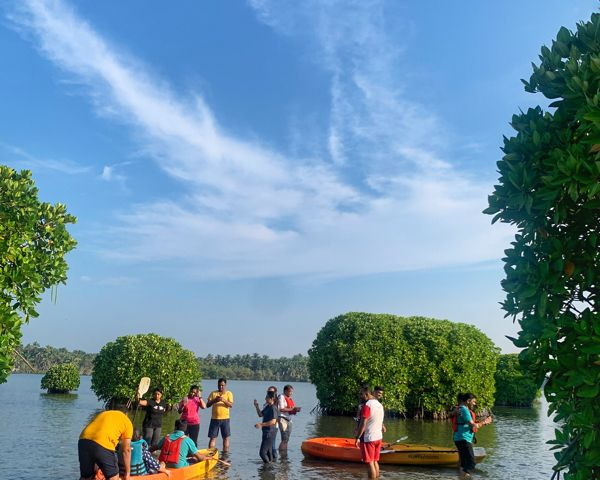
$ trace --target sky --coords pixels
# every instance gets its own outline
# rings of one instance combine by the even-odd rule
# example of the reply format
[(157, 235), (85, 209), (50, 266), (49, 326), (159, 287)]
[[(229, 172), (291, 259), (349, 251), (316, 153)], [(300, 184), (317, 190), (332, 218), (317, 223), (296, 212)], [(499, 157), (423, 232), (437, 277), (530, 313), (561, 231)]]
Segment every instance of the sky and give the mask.
[(515, 231), (482, 214), (497, 177), (503, 135), (511, 136), (510, 117), (521, 109), (548, 104), (542, 96), (525, 93), (520, 79), (529, 77), (542, 45), (550, 43), (562, 25), (572, 29), (599, 8), (596, 0), (460, 1), (204, 1), (183, 0), (175, 4), (144, 0), (91, 2), (59, 0), (10, 0), (0, 5), (0, 164), (32, 171), (42, 201), (65, 203), (78, 220), (69, 230), (79, 244), (68, 256), (69, 280), (58, 288), (56, 303), (45, 295), (36, 318), (23, 328), (23, 341), (94, 352), (119, 336), (152, 332), (174, 338), (197, 355), (258, 353), (273, 356), (305, 355), (326, 320), (349, 311), (432, 317), (475, 325), (507, 353), (516, 350), (505, 337), (519, 330), (501, 311), (502, 256)]

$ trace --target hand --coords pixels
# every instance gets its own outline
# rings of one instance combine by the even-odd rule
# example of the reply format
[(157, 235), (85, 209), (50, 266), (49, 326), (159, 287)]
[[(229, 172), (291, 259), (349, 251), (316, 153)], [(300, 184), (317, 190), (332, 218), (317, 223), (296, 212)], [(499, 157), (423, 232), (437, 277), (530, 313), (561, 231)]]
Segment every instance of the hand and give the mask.
[(256, 423), (258, 424), (255, 424), (255, 428), (257, 429), (261, 428), (261, 424), (260, 423)]
[(257, 400), (255, 398), (253, 402), (255, 407), (258, 408), (259, 408), (259, 405)]
[(356, 438), (355, 441), (355, 447), (358, 448), (359, 448), (359, 444), (360, 442), (359, 438)]
[(382, 432), (385, 433), (386, 433), (387, 430), (384, 424), (382, 424)]

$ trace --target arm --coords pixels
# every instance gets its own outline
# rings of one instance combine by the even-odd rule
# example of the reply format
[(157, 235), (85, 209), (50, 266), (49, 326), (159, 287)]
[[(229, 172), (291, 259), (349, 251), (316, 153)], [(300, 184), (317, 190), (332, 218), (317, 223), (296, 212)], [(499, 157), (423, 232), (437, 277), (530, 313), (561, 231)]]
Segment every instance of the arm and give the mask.
[(131, 448), (130, 444), (132, 439), (123, 439), (121, 442), (121, 447), (122, 455), (125, 471), (125, 475), (124, 480), (129, 480), (130, 476), (131, 454)]
[(366, 420), (365, 418), (361, 416), (360, 420), (355, 437), (355, 446), (358, 447), (360, 437), (362, 436), (365, 430), (366, 426)]
[(257, 422), (259, 423), (255, 424), (255, 428), (260, 429), (258, 428), (264, 427), (268, 427), (276, 425), (277, 422), (275, 418), (272, 419), (266, 422)]
[(262, 412), (259, 407), (258, 401), (255, 398), (254, 401), (254, 406), (256, 410), (258, 417), (262, 417)]
[(199, 407), (202, 409), (206, 409), (207, 407), (207, 405), (201, 395), (200, 393), (199, 400)]
[(210, 458), (209, 456), (204, 455), (199, 452), (201, 451), (197, 451), (193, 456), (200, 462), (206, 460)]
[[(230, 394), (221, 398), (221, 400), (225, 405), (228, 408), (232, 408), (233, 406), (233, 399), (231, 395), (232, 394)], [(228, 400), (229, 397), (231, 397), (231, 400)], [(228, 391), (227, 393), (229, 393)], [(225, 398), (226, 397), (228, 398)]]
[(221, 400), (221, 396), (219, 395), (214, 395), (211, 393), (208, 398), (208, 399), (206, 403), (206, 408), (210, 407), (215, 403), (216, 403)]

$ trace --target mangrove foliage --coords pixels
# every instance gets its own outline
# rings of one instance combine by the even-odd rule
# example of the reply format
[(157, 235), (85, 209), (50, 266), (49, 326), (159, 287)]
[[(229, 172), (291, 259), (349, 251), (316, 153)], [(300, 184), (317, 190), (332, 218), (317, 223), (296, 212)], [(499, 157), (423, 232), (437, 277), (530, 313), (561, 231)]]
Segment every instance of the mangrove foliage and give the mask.
[(185, 349), (173, 339), (153, 334), (140, 334), (120, 337), (104, 346), (95, 358), (91, 384), (94, 392), (99, 399), (107, 403), (114, 402), (125, 402), (134, 398), (141, 377), (148, 377), (152, 380), (148, 396), (155, 387), (163, 387), (163, 399), (169, 404), (175, 404), (185, 395), (192, 384), (201, 385), (201, 372), (193, 353)]
[(600, 287), (600, 14), (594, 13), (589, 21), (578, 24), (575, 32), (562, 27), (550, 47), (544, 46), (529, 81), (524, 81), (526, 91), (541, 94), (552, 101), (547, 112), (538, 107), (513, 115), (511, 124), (517, 134), (504, 140), (503, 157), (497, 164), (500, 177), (485, 211), (497, 220), (513, 225), (517, 230), (514, 240), (505, 251), (504, 266), (506, 277), (501, 283), (507, 295), (503, 307), (508, 317), (519, 323), (521, 329), (513, 343), (523, 350), (520, 357), (526, 367), (535, 372), (538, 385), (548, 372), (551, 378), (544, 389), (557, 425), (552, 443), (556, 451), (555, 478), (564, 470), (564, 480), (587, 480), (600, 478), (600, 311), (598, 306)]
[(14, 360), (14, 350), (19, 346), (21, 338), (21, 326), (32, 318), (38, 316), (36, 309), (43, 292), (67, 280), (67, 266), (65, 255), (77, 245), (65, 226), (76, 221), (75, 217), (67, 213), (66, 207), (59, 203), (53, 205), (38, 200), (38, 191), (28, 169), (18, 172), (9, 167), (0, 165), (0, 383), (4, 383), (12, 369)]
[(495, 405), (500, 406), (530, 407), (538, 396), (540, 391), (539, 386), (536, 381), (536, 375), (523, 367), (519, 361), (518, 354), (514, 353), (512, 354), (504, 354), (499, 356), (495, 376), (496, 389), (495, 400)]
[(41, 379), (41, 388), (46, 390), (50, 393), (67, 393), (71, 391), (77, 390), (80, 384), (80, 378), (78, 369), (75, 365), (66, 363), (52, 366)]
[(309, 370), (311, 381), (315, 384), (321, 409), (329, 414), (355, 414), (358, 388), (363, 384), (378, 385), (385, 388), (385, 405), (388, 412), (420, 418), (426, 417), (443, 418), (456, 401), (457, 393), (471, 391), (477, 395), (479, 407), (487, 408), (494, 404), (494, 376), (499, 350), (488, 337), (476, 328), (465, 324), (419, 317), (405, 318), (386, 314), (348, 313), (329, 320), (318, 333), (309, 352)]

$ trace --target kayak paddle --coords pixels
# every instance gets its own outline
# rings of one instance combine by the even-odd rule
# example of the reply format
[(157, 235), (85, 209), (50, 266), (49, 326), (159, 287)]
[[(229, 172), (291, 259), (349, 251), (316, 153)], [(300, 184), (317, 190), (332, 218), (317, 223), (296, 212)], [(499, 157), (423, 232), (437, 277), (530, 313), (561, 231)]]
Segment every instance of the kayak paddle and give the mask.
[(150, 378), (148, 377), (142, 377), (140, 381), (137, 389), (137, 393), (136, 395), (138, 399), (138, 404), (137, 404), (132, 423), (135, 423), (135, 419), (137, 415), (137, 413), (139, 409), (139, 399), (148, 391), (150, 384)]

